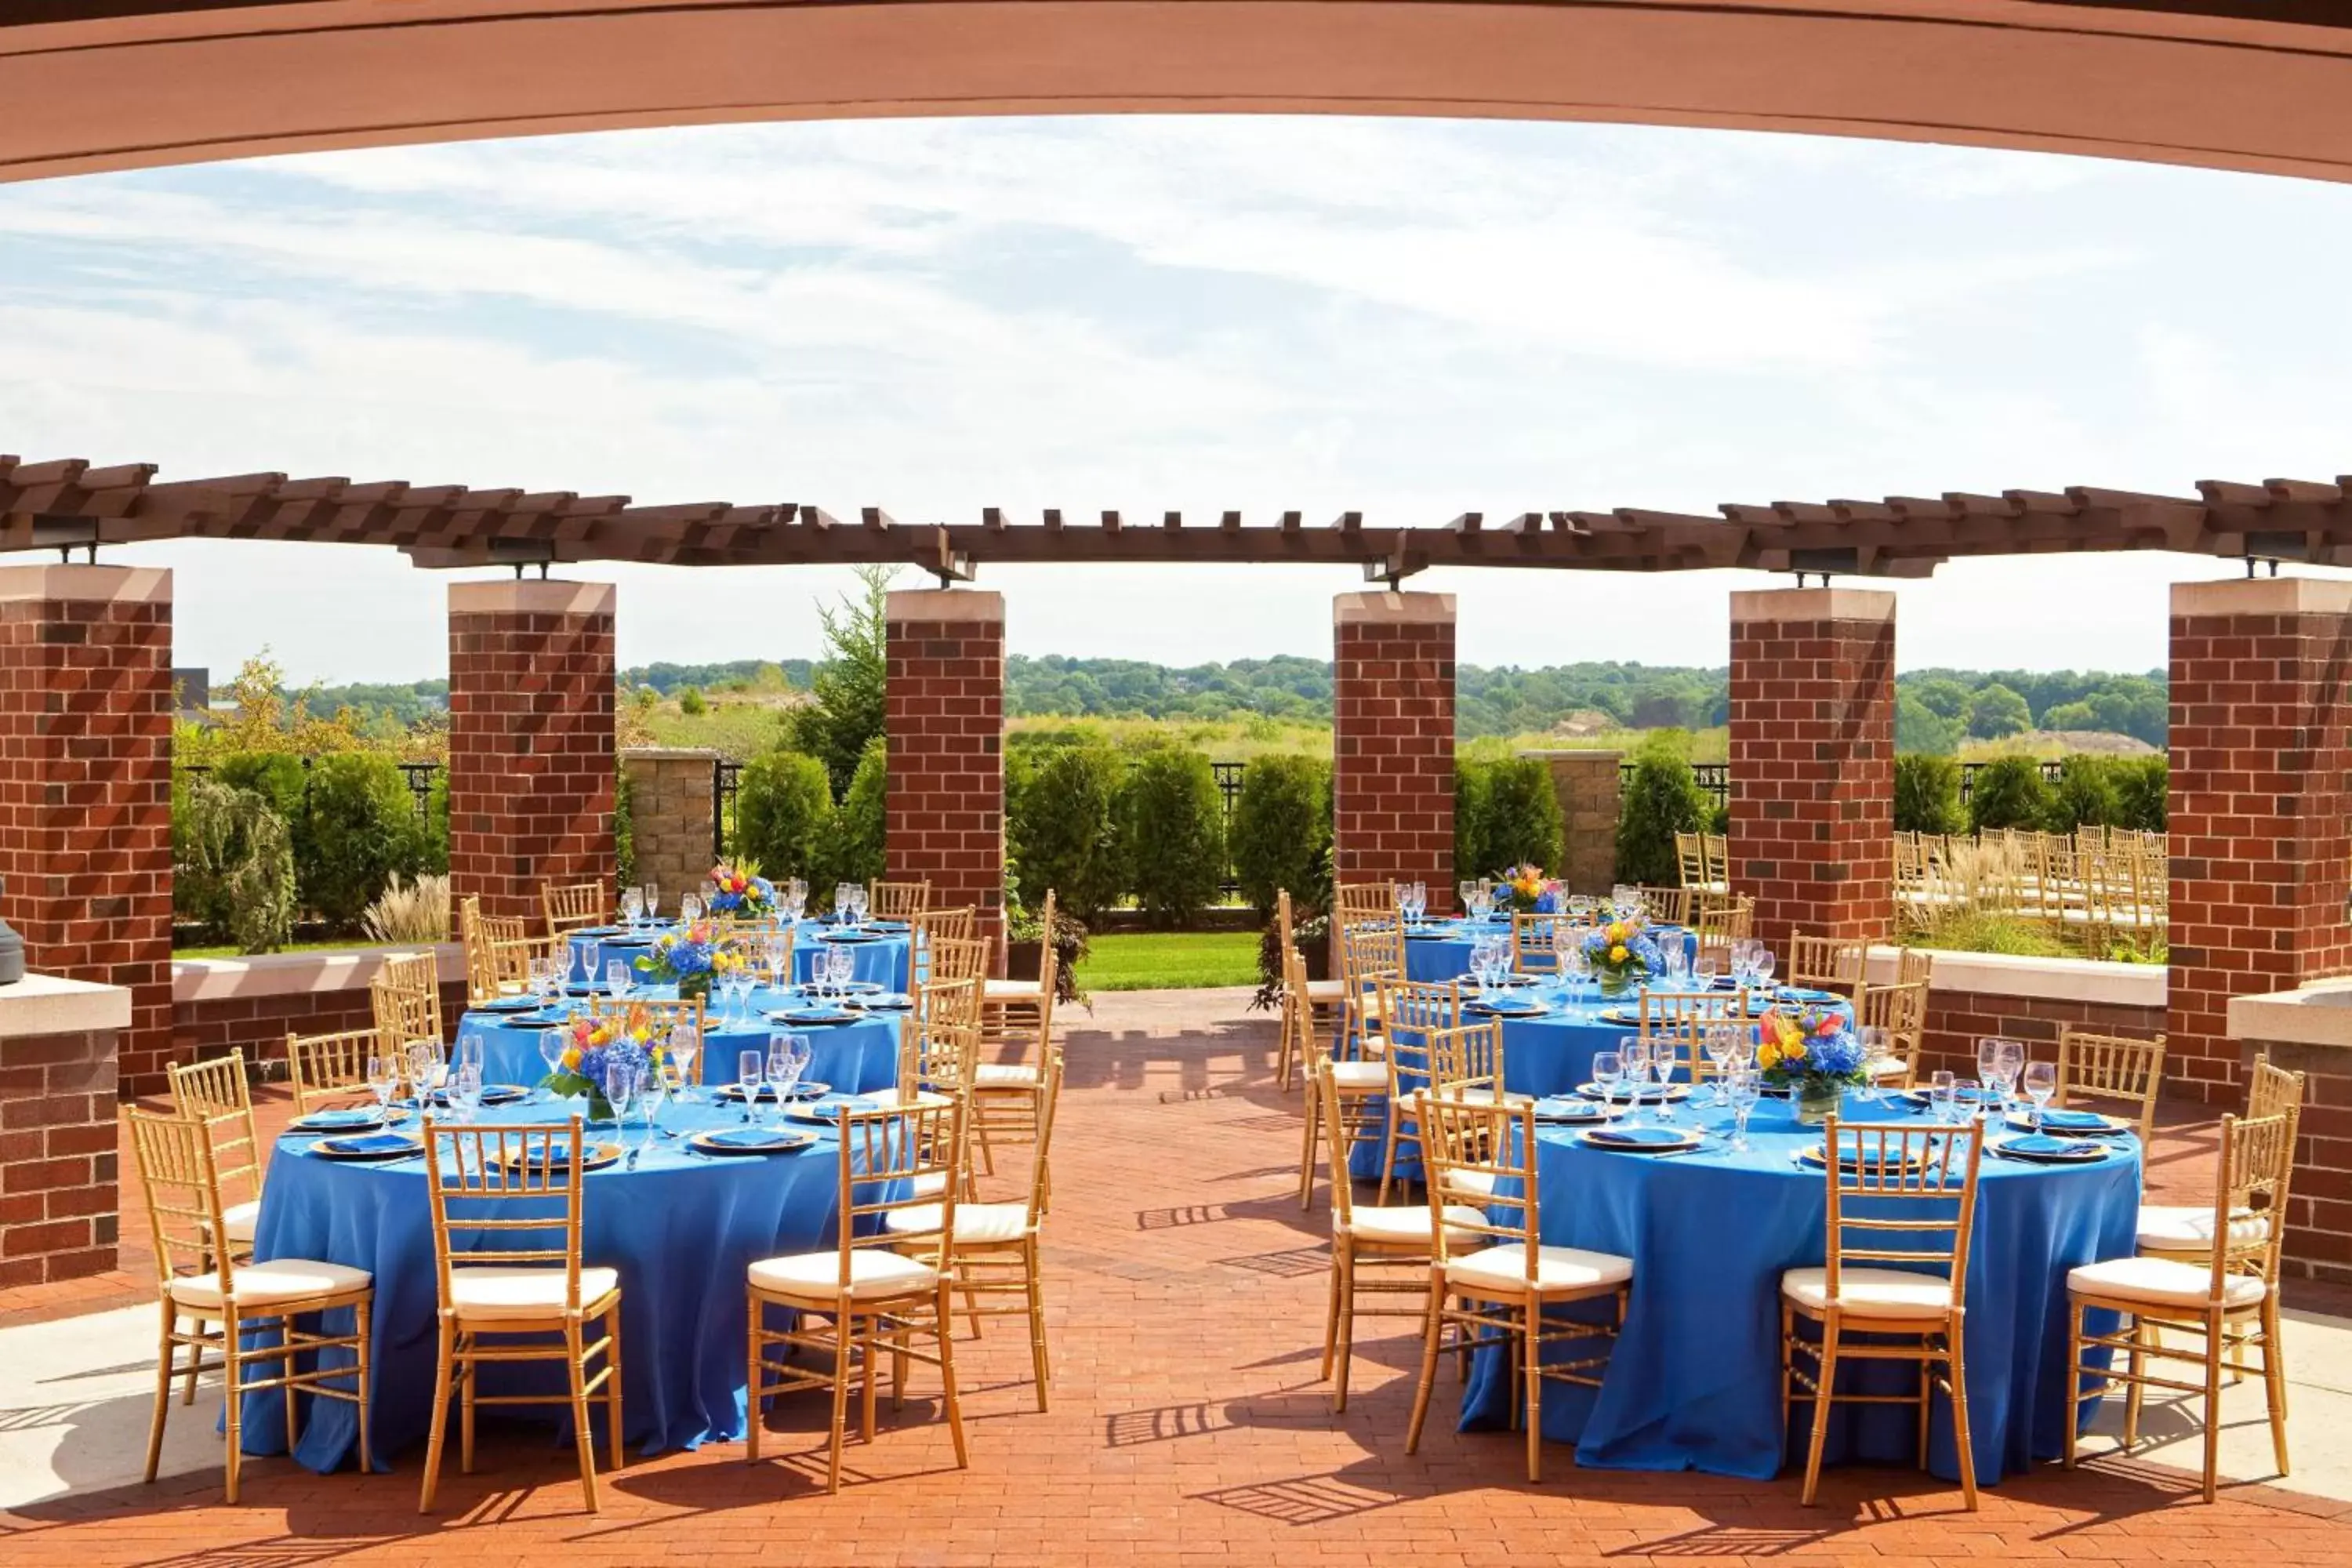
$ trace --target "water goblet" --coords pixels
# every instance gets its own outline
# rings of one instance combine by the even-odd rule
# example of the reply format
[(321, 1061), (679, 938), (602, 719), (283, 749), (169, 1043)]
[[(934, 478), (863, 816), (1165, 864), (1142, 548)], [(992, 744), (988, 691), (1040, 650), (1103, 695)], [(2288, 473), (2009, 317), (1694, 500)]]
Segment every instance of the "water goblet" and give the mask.
[(762, 1050), (752, 1048), (741, 1050), (739, 1055), (739, 1071), (738, 1083), (742, 1095), (744, 1107), (743, 1121), (751, 1121), (764, 1082), (765, 1054)]
[(451, 1078), (446, 1099), (458, 1121), (471, 1121), (478, 1116), (484, 1087), (479, 1064), (461, 1064)]
[(1979, 1081), (1963, 1078), (1956, 1079), (1954, 1086), (1954, 1121), (1956, 1125), (1973, 1117), (1981, 1118), (1988, 1095), (1987, 1088)]
[(1750, 1118), (1760, 1098), (1762, 1087), (1760, 1074), (1752, 1069), (1742, 1069), (1734, 1073), (1729, 1082), (1728, 1094), (1734, 1120), (1734, 1131), (1728, 1146), (1734, 1152), (1746, 1152), (1750, 1147), (1746, 1135)]
[(1736, 1053), (1736, 1040), (1734, 1028), (1726, 1023), (1708, 1026), (1704, 1034), (1704, 1048), (1707, 1058), (1715, 1069), (1714, 1103), (1719, 1107), (1728, 1102), (1727, 1079), (1732, 1068)]
[(680, 919), (685, 925), (691, 926), (698, 920), (703, 911), (702, 902), (695, 893), (689, 892), (683, 895), (680, 900)]
[(1690, 961), (1694, 989), (1704, 991), (1713, 989), (1717, 973), (1717, 963), (1714, 955), (1702, 953)]
[(651, 879), (642, 885), (643, 907), (646, 920), (650, 922), (656, 921), (659, 898), (657, 884)]
[(633, 988), (634, 975), (630, 963), (627, 960), (616, 958), (607, 961), (605, 967), (606, 990), (609, 995), (616, 1001), (625, 1000)]
[(1620, 1052), (1603, 1049), (1593, 1054), (1591, 1070), (1594, 1084), (1601, 1090), (1605, 1120), (1615, 1121), (1616, 1091), (1625, 1079), (1625, 1068)]
[(1635, 1036), (1626, 1036), (1620, 1040), (1619, 1054), (1624, 1065), (1626, 1080), (1633, 1102), (1630, 1111), (1636, 1116), (1650, 1080), (1651, 1047), (1649, 1042)]
[(378, 1121), (383, 1121), (391, 1120), (391, 1103), (398, 1089), (402, 1078), (402, 1065), (398, 1058), (389, 1055), (377, 1055), (368, 1058), (366, 1068), (366, 1081), (377, 1102)]
[(486, 1040), (479, 1029), (468, 1027), (461, 1031), (457, 1044), (457, 1063), (461, 1068), (471, 1068), (478, 1076), (483, 1069), (486, 1052)]
[(699, 1047), (696, 1032), (690, 1024), (681, 1023), (671, 1029), (667, 1037), (665, 1054), (674, 1071), (674, 1091), (680, 1103), (691, 1103), (691, 1091), (696, 1080), (694, 1068)]
[(2038, 1134), (2043, 1130), (2044, 1114), (2058, 1087), (2055, 1064), (2046, 1061), (2035, 1061), (2025, 1066), (2021, 1076), (2024, 1091), (2033, 1102), (2032, 1130)]
[(836, 945), (826, 955), (827, 972), (837, 991), (845, 995), (848, 986), (855, 977), (856, 966), (856, 956), (847, 947)]
[(613, 1109), (616, 1128), (625, 1129), (631, 1112), (635, 1108), (643, 1073), (637, 1064), (624, 1060), (616, 1051), (607, 1062), (604, 1076), (605, 1099)]
[(1864, 1103), (1875, 1106), (1881, 1102), (1880, 1080), (1875, 1071), (1877, 1065), (1888, 1058), (1887, 1031), (1877, 1026), (1864, 1026), (1858, 1029), (1856, 1037), (1861, 1047), (1865, 1081), (1857, 1091), (1857, 1098)]
[(1663, 1038), (1653, 1043), (1651, 1049), (1651, 1064), (1659, 1089), (1659, 1095), (1654, 1117), (1659, 1123), (1670, 1123), (1677, 1119), (1670, 1089), (1679, 1065), (1679, 1047), (1671, 1040)]
[(1958, 1081), (1953, 1072), (1947, 1069), (1938, 1069), (1931, 1073), (1928, 1090), (1929, 1108), (1933, 1121), (1939, 1126), (1949, 1127), (1958, 1121)]
[[(565, 1031), (554, 1028), (538, 1030), (538, 1049), (546, 1068), (547, 1075), (552, 1077), (561, 1068), (564, 1055), (568, 1047), (569, 1038)], [(546, 1090), (548, 1100), (551, 1100), (557, 1098), (551, 1087)]]
[(643, 889), (633, 887), (623, 889), (620, 900), (620, 911), (625, 924), (633, 929), (642, 923), (645, 916), (645, 901)]
[(1460, 907), (1465, 915), (1470, 914), (1473, 910), (1478, 885), (1475, 879), (1464, 879), (1457, 884), (1457, 898)]
[(2003, 1038), (1999, 1042), (1998, 1061), (2001, 1085), (2000, 1108), (2005, 1118), (2012, 1098), (2021, 1092), (2021, 1079), (2026, 1066), (2026, 1050), (2023, 1042), (2013, 1039)]
[(1751, 963), (1752, 972), (1756, 984), (1759, 986), (1769, 985), (1776, 965), (1774, 956), (1769, 948), (1759, 942), (1755, 944)]

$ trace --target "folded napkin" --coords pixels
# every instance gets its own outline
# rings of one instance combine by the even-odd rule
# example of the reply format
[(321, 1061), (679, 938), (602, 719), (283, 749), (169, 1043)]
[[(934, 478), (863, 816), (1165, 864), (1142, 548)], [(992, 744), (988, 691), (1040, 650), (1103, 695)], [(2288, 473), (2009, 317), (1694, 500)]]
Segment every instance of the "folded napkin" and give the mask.
[(411, 1135), (386, 1131), (322, 1139), (320, 1145), (330, 1152), (342, 1154), (383, 1154), (415, 1152), (420, 1145)]
[(1674, 1146), (1688, 1142), (1688, 1135), (1676, 1129), (1654, 1126), (1593, 1129), (1585, 1135), (1591, 1142), (1633, 1148)]
[(2032, 1134), (2007, 1140), (1997, 1146), (2007, 1152), (2028, 1157), (2083, 1158), (2104, 1155), (2108, 1152), (2110, 1145), (2095, 1140), (2068, 1139), (2043, 1134)]
[(2112, 1125), (2111, 1120), (2100, 1113), (2072, 1109), (2052, 1108), (2041, 1113), (2044, 1128), (2060, 1131), (2108, 1130)]

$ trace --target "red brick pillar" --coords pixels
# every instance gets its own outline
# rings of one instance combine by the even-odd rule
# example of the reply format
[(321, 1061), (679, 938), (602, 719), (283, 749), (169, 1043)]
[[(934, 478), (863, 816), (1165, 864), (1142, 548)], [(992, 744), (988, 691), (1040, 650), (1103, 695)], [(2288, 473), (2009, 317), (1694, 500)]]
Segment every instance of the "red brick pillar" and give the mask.
[(935, 908), (977, 907), (982, 935), (993, 945), (1002, 973), (1004, 839), (1003, 705), (1004, 603), (998, 593), (962, 589), (895, 591), (887, 598), (887, 718), (888, 764), (885, 859), (890, 879), (929, 881)]
[(131, 1015), (119, 1042), (124, 1087), (140, 1093), (161, 1087), (171, 1047), (172, 851), (170, 825), (172, 576), (169, 571), (113, 566), (51, 565), (0, 568), (0, 914), (24, 937), (28, 968), (130, 990)]
[(2352, 758), (2346, 728), (2352, 716), (2352, 583), (2283, 578), (2175, 584), (2170, 595), (2169, 970), (2167, 1078), (2220, 1103), (2236, 1101), (2239, 1050), (2227, 1035), (2229, 998), (2283, 991), (2352, 970), (2347, 901), (2352, 891)]
[(1792, 931), (1853, 938), (1885, 936), (1892, 931), (1894, 912), (1893, 823), (1895, 596), (1888, 593), (1822, 588), (1735, 592), (1731, 596), (1729, 878), (1733, 889), (1756, 899), (1756, 935), (1784, 955)]
[(117, 1033), (131, 1017), (131, 992), (37, 973), (0, 989), (0, 1291), (105, 1272), (116, 1268), (119, 1213)]
[(615, 882), (614, 589), (611, 584), (552, 581), (459, 582), (449, 586), (450, 855), (453, 906), (478, 895), (485, 914), (524, 917), (541, 929), (543, 883)]
[(1337, 595), (1334, 605), (1334, 875), (1336, 883), (1415, 881), (1426, 882), (1433, 911), (1453, 907), (1456, 868), (1454, 864), (1455, 602), (1451, 595), (1364, 591)]

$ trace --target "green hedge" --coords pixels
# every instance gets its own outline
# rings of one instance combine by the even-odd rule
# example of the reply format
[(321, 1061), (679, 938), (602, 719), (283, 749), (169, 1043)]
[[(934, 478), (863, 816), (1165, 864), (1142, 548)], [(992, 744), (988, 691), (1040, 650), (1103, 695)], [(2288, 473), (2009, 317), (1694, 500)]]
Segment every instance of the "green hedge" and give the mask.
[(1162, 927), (1186, 925), (1195, 911), (1215, 901), (1223, 872), (1222, 803), (1209, 760), (1199, 752), (1170, 747), (1147, 750), (1137, 757), (1119, 791), (1117, 814), (1121, 858), (1134, 897), (1153, 925)]
[(828, 882), (845, 880), (866, 883), (884, 876), (886, 868), (887, 760), (887, 738), (878, 736), (870, 741), (862, 752), (849, 785), (836, 812), (834, 854)]
[(1231, 858), (1243, 895), (1265, 920), (1272, 915), (1279, 889), (1289, 889), (1298, 916), (1328, 908), (1332, 831), (1331, 768), (1326, 760), (1301, 754), (1272, 754), (1256, 759), (1245, 769), (1231, 829)]
[(763, 874), (775, 880), (799, 877), (811, 883), (813, 908), (827, 903), (814, 889), (830, 886), (824, 878), (831, 864), (835, 812), (824, 766), (815, 758), (779, 746), (745, 763), (738, 783), (736, 827), (730, 852), (756, 859)]
[(337, 927), (354, 925), (394, 874), (413, 879), (427, 863), (430, 838), (402, 770), (391, 759), (373, 753), (345, 752), (316, 757), (311, 763), (304, 813), (292, 824), (300, 902)]
[(1457, 763), (1455, 796), (1455, 870), (1457, 879), (1490, 876), (1517, 864), (1532, 863), (1556, 874), (1563, 854), (1564, 826), (1549, 765), (1533, 758)]
[(2052, 820), (2055, 799), (2034, 758), (2008, 755), (1987, 763), (1976, 773), (1969, 804), (1969, 827), (1974, 831), (2006, 828), (2042, 829)]
[(1692, 774), (1687, 737), (1680, 731), (1654, 731), (1635, 752), (1633, 773), (1623, 792), (1617, 837), (1617, 879), (1645, 886), (1679, 886), (1680, 868), (1675, 844), (1675, 834), (1702, 832), (1710, 819), (1711, 803)]
[(1941, 836), (1963, 832), (1966, 825), (1959, 796), (1961, 773), (1958, 762), (1948, 755), (1924, 753), (1898, 754), (1895, 763), (1893, 813), (1895, 830)]
[(1024, 897), (1032, 907), (1040, 906), (1047, 889), (1055, 891), (1058, 908), (1088, 923), (1117, 903), (1127, 888), (1118, 824), (1118, 803), (1125, 772), (1124, 760), (1107, 745), (1082, 744), (1053, 748), (1040, 754), (1024, 748), (1008, 756), (1008, 834), (1010, 853), (1019, 867)]
[(2158, 755), (2117, 759), (2113, 763), (2118, 815), (2116, 826), (2150, 832), (2166, 831), (2168, 818), (2168, 757)]
[(268, 952), (289, 942), (295, 922), (295, 858), (289, 826), (262, 792), (228, 785), (210, 777), (184, 775), (175, 783), (173, 800), (173, 905), (175, 917), (202, 926), (208, 940), (231, 942), (243, 952)]

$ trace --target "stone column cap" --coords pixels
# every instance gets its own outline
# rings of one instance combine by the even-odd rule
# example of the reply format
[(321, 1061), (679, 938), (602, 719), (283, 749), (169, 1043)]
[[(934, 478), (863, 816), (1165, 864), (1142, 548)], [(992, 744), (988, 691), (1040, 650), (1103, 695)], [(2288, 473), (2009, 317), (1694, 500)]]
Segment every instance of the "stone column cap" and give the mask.
[(636, 760), (693, 760), (707, 761), (718, 759), (721, 754), (716, 748), (687, 747), (642, 747), (619, 749), (618, 755), (623, 761)]
[(1377, 624), (1405, 625), (1411, 624), (1450, 625), (1456, 620), (1456, 600), (1452, 594), (1398, 591), (1357, 591), (1336, 595), (1333, 603), (1333, 626)]
[(2352, 613), (2352, 581), (2292, 577), (2242, 578), (2174, 584), (2170, 591), (2170, 614), (2175, 616), (2265, 616)]
[(0, 988), (0, 1038), (89, 1032), (128, 1028), (131, 1020), (131, 993), (129, 989), (31, 972), (14, 984)]
[(885, 624), (913, 622), (1003, 622), (1005, 618), (1004, 598), (1002, 592), (967, 588), (934, 589), (891, 590), (886, 596)]
[(448, 588), (448, 611), (452, 614), (506, 614), (606, 616), (614, 615), (617, 593), (614, 584), (560, 580), (519, 580), (453, 582)]
[(1894, 621), (1897, 596), (1887, 591), (1833, 588), (1778, 588), (1763, 590), (1741, 590), (1731, 593), (1730, 620), (1735, 624), (1832, 621)]
[(26, 601), (167, 604), (173, 603), (173, 575), (170, 569), (95, 564), (45, 564), (0, 567), (0, 603)]

